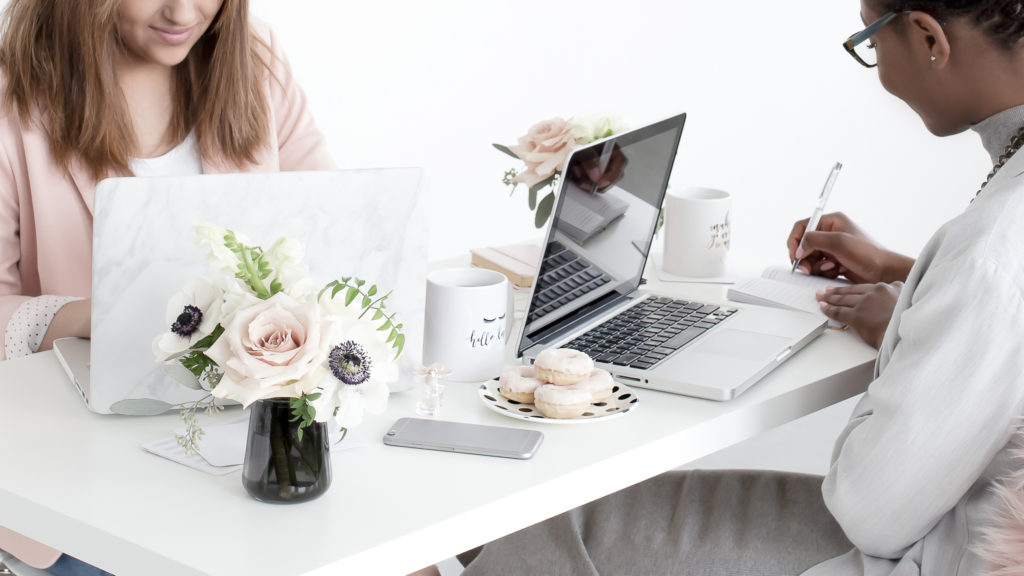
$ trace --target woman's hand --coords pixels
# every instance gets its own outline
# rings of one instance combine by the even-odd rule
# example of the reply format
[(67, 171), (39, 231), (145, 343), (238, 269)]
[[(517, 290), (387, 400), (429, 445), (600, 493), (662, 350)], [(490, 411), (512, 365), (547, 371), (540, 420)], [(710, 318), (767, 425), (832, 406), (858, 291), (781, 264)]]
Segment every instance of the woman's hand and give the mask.
[(51, 350), (54, 339), (64, 337), (74, 337), (89, 338), (91, 334), (91, 299), (71, 301), (60, 308), (54, 316), (40, 345), (38, 351)]
[[(859, 284), (868, 283), (905, 281), (913, 264), (913, 259), (885, 249), (871, 239), (843, 213), (832, 213), (822, 216), (817, 231), (811, 231), (803, 235), (810, 219), (805, 219), (795, 223), (788, 238), (787, 245), (791, 260), (801, 259), (800, 267), (805, 273), (832, 278), (842, 275)], [(803, 246), (799, 246), (803, 237)]]
[(903, 282), (884, 283), (880, 282), (873, 284), (861, 284), (839, 287), (832, 287), (823, 292), (818, 292), (816, 296), (822, 311), (826, 316), (845, 324), (867, 343), (877, 349), (880, 345), (903, 286)]

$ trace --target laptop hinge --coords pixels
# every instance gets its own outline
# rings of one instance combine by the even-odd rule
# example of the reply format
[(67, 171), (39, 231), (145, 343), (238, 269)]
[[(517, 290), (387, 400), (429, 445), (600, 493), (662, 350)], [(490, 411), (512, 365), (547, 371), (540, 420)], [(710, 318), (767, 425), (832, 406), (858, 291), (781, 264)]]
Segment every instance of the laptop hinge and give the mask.
[(532, 342), (531, 346), (523, 351), (523, 357), (532, 357), (545, 348), (550, 347), (551, 343), (563, 338), (581, 329), (600, 317), (627, 306), (644, 297), (645, 294), (635, 291), (626, 295), (616, 292), (612, 292), (588, 304), (571, 315), (573, 319), (560, 321), (535, 331), (525, 336)]

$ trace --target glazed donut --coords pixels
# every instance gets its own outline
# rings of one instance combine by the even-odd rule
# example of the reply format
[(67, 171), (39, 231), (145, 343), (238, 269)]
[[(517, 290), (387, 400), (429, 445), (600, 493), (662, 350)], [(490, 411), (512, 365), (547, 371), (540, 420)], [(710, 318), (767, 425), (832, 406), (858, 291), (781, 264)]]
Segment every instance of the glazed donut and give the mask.
[(611, 396), (613, 392), (614, 381), (611, 375), (607, 370), (601, 369), (594, 369), (587, 378), (573, 385), (574, 388), (578, 388), (590, 392), (595, 402), (604, 400)]
[(534, 390), (543, 383), (536, 378), (536, 372), (532, 366), (520, 366), (505, 371), (500, 375), (499, 382), (499, 391), (501, 395), (510, 400), (518, 402), (530, 404), (534, 403)]
[(559, 349), (548, 349), (539, 353), (534, 363), (538, 378), (546, 382), (557, 385), (571, 385), (587, 378), (594, 369), (594, 362), (587, 354), (573, 349), (561, 348)]
[(536, 408), (546, 417), (562, 419), (567, 419), (579, 417), (590, 407), (592, 399), (590, 392), (571, 385), (564, 385), (544, 384), (537, 388), (534, 394)]

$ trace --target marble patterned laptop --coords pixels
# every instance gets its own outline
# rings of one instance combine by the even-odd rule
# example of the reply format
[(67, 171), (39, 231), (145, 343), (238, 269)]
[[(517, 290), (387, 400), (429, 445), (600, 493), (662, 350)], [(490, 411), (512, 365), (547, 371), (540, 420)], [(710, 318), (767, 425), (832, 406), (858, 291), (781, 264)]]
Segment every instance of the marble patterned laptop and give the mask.
[(165, 330), (166, 302), (192, 277), (213, 275), (202, 248), (194, 242), (193, 223), (208, 222), (243, 233), (253, 244), (268, 247), (280, 236), (294, 236), (304, 245), (311, 278), (319, 285), (351, 274), (393, 291), (388, 305), (405, 323), (406, 340), (402, 373), (409, 374), (422, 346), (423, 301), (427, 261), (427, 233), (421, 169), (398, 168), (342, 171), (214, 175), (167, 178), (119, 178), (104, 180), (97, 185), (94, 210), (92, 333), (87, 403), (94, 412), (109, 413), (113, 403), (126, 398), (152, 398), (174, 403), (195, 399), (197, 393), (174, 382), (155, 359), (150, 343)]

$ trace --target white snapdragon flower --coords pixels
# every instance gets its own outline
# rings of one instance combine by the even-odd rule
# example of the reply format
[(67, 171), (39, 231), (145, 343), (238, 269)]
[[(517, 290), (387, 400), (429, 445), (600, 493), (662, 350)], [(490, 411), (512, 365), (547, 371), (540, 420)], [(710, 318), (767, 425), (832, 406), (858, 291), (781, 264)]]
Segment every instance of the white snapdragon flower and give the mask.
[[(207, 259), (219, 268), (233, 275), (237, 272), (240, 263), (237, 257), (230, 249), (226, 247), (224, 239), (228, 232), (225, 228), (207, 223), (198, 223), (193, 225), (197, 244), (208, 249)], [(236, 235), (239, 241), (246, 242), (240, 236)]]
[(616, 114), (605, 113), (607, 114), (586, 114), (577, 116), (572, 119), (573, 130), (577, 140), (577, 144), (584, 144), (628, 130), (628, 125)]
[(276, 241), (270, 249), (264, 252), (264, 259), (274, 271), (277, 279), (281, 282), (284, 292), (294, 297), (301, 297), (307, 295), (315, 289), (315, 285), (309, 277), (308, 268), (303, 262), (304, 254), (304, 248), (298, 240), (290, 237), (282, 237)]

